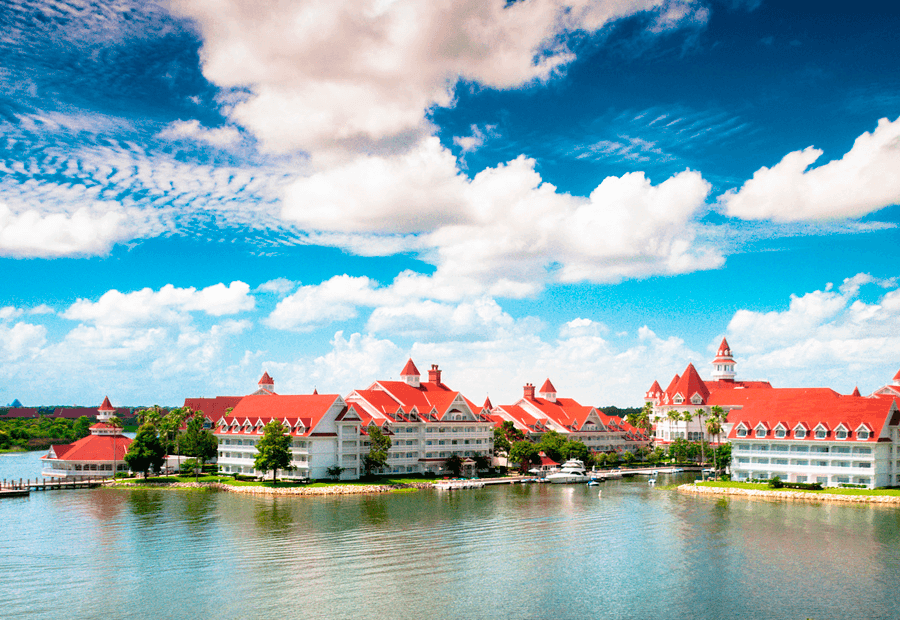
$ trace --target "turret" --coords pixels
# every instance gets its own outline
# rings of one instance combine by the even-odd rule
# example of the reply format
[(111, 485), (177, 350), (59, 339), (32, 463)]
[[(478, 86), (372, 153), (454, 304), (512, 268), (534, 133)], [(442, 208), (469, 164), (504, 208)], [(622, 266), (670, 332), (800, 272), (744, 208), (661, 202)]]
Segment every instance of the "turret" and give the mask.
[(717, 351), (716, 356), (712, 362), (713, 368), (712, 379), (717, 380), (733, 382), (736, 375), (734, 367), (736, 363), (732, 356), (732, 352), (724, 336), (723, 339)]

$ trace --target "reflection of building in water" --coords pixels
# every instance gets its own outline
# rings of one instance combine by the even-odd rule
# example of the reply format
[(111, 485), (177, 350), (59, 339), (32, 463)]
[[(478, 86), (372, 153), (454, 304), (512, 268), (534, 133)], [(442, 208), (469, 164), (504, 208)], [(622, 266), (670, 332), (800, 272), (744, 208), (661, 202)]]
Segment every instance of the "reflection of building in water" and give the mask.
[(281, 421), (292, 438), (293, 471), (284, 472), (283, 476), (299, 478), (327, 478), (329, 468), (341, 467), (343, 479), (356, 479), (362, 474), (362, 460), (369, 450), (367, 427), (376, 426), (392, 440), (385, 473), (441, 473), (446, 459), (457, 454), (471, 467), (475, 456), (489, 457), (492, 451), (492, 424), (485, 411), (442, 383), (440, 370), (434, 364), (429, 372), (428, 381), (423, 381), (411, 359), (401, 373), (401, 381), (377, 381), (367, 388), (353, 391), (345, 399), (338, 395), (280, 395), (274, 392), (274, 380), (266, 373), (261, 377), (258, 391), (244, 397), (221, 397), (206, 399), (185, 399), (185, 406), (203, 412), (219, 441), (218, 462), (222, 471), (258, 475), (253, 466), (257, 444), (265, 424), (273, 420)]
[(556, 389), (548, 377), (535, 396), (535, 387), (530, 383), (524, 386), (523, 398), (511, 405), (492, 407), (491, 416), (496, 426), (500, 427), (505, 421), (509, 421), (529, 439), (536, 442), (548, 431), (555, 431), (562, 434), (568, 439), (582, 442), (591, 450), (597, 452), (629, 451), (634, 452), (640, 447), (649, 445), (649, 438), (640, 430), (619, 417), (607, 415), (597, 408), (582, 405), (574, 399), (558, 397)]
[(107, 396), (97, 411), (97, 422), (89, 428), (91, 434), (71, 444), (51, 446), (46, 455), (42, 457), (43, 463), (42, 475), (47, 477), (66, 478), (112, 476), (114, 467), (119, 472), (129, 471), (123, 459), (132, 440), (121, 433), (121, 429), (109, 424), (109, 420), (116, 413)]
[[(728, 343), (724, 338), (714, 360), (713, 381), (703, 381), (690, 363), (682, 376), (676, 375), (664, 392), (655, 381), (645, 399), (652, 404), (656, 422), (655, 437), (662, 444), (680, 438), (691, 440), (710, 439), (703, 426), (711, 408), (719, 405), (728, 415), (721, 437), (732, 443), (732, 473), (735, 480), (779, 478), (791, 482), (821, 482), (825, 487), (846, 484), (862, 485), (870, 488), (900, 484), (900, 413), (897, 402), (900, 398), (900, 371), (892, 382), (864, 398), (857, 389), (850, 395), (842, 395), (829, 388), (774, 388), (767, 382), (735, 382), (734, 360)], [(687, 423), (676, 415), (684, 409), (694, 418)]]

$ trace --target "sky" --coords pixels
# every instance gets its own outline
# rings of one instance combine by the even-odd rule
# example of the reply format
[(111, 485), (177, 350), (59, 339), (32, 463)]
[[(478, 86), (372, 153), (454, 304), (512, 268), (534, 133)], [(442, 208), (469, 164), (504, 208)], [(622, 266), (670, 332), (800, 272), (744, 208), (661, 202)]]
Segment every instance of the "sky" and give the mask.
[(409, 356), (423, 372), (438, 363), (445, 383), (477, 402), (515, 403), (525, 383), (551, 379), (559, 394), (589, 405), (638, 406), (654, 379), (664, 386), (691, 361), (707, 377), (715, 348), (725, 335), (734, 351), (738, 379), (771, 381), (776, 387), (823, 387), (868, 393), (889, 382), (900, 367), (900, 33), (900, 11), (878, 3), (712, 0), (177, 0), (1, 0), (0, 5), (0, 403), (92, 405), (108, 395), (114, 405), (179, 404), (187, 397), (247, 394), (266, 370), (280, 393), (348, 393), (380, 379), (395, 379)]

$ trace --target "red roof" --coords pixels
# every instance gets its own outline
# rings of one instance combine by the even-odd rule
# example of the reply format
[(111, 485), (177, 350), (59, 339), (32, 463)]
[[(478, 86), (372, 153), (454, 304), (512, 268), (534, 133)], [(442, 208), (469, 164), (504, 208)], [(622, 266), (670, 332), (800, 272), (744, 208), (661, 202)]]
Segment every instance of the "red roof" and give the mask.
[(221, 418), (225, 416), (228, 408), (235, 408), (244, 397), (240, 396), (219, 396), (214, 398), (186, 398), (184, 402), (184, 406), (196, 412), (202, 412), (202, 414), (213, 422), (217, 422)]
[[(71, 444), (51, 447), (44, 459), (53, 460), (103, 462), (123, 461), (126, 452), (133, 439), (120, 435), (89, 435)], [(51, 453), (56, 455), (56, 460), (50, 457)]]
[(557, 392), (556, 388), (552, 384), (548, 377), (542, 386), (539, 391), (539, 393), (555, 393)]
[(254, 430), (259, 422), (263, 425), (273, 420), (288, 421), (292, 428), (300, 421), (304, 430), (299, 434), (310, 435), (340, 395), (251, 395), (242, 398), (232, 412), (227, 421), (238, 425), (237, 433), (244, 433), (248, 423)]
[(406, 376), (420, 376), (420, 372), (416, 367), (411, 358), (410, 358), (405, 365), (400, 374), (401, 377)]
[(676, 394), (680, 394), (687, 403), (691, 403), (691, 399), (695, 394), (699, 394), (702, 399), (700, 404), (705, 404), (710, 393), (706, 385), (692, 364), (689, 364), (673, 389), (668, 390), (669, 400), (673, 401)]
[[(855, 436), (856, 429), (863, 425), (871, 429), (872, 435), (866, 441), (877, 441), (896, 406), (895, 401), (841, 395), (828, 388), (775, 388), (766, 390), (735, 390), (728, 394), (724, 392), (714, 395), (709, 404), (725, 404), (741, 407), (729, 410), (728, 421), (734, 425), (728, 437), (737, 440), (737, 429), (740, 424), (751, 430), (761, 424), (768, 428), (774, 428), (780, 422), (791, 431), (784, 439), (793, 439), (793, 429), (801, 425), (810, 432), (820, 425), (831, 431), (842, 424), (852, 434), (849, 439), (859, 441)], [(833, 433), (829, 433), (825, 441), (835, 441)], [(778, 439), (767, 435), (766, 439)], [(810, 435), (805, 439), (814, 440)]]
[(559, 463), (551, 459), (542, 451), (538, 452), (541, 459), (540, 466), (549, 466), (551, 467), (560, 465)]
[(488, 411), (489, 411), (494, 408), (488, 396), (486, 399), (482, 407), (484, 409)]
[(861, 396), (860, 392), (857, 385), (851, 395), (854, 396)]
[(647, 393), (647, 397), (657, 397), (661, 394), (662, 390), (657, 380), (653, 384)]
[(20, 407), (16, 408), (9, 408), (4, 417), (11, 418), (31, 418), (38, 417), (40, 412), (35, 408), (31, 408)]
[(258, 385), (274, 385), (274, 380), (270, 377), (266, 371), (263, 375), (258, 382)]
[(103, 402), (99, 408), (99, 411), (115, 411), (115, 410), (112, 406), (108, 398), (108, 396), (106, 396)]
[(893, 381), (898, 382), (900, 382), (900, 370), (898, 370), (897, 374), (893, 377)]

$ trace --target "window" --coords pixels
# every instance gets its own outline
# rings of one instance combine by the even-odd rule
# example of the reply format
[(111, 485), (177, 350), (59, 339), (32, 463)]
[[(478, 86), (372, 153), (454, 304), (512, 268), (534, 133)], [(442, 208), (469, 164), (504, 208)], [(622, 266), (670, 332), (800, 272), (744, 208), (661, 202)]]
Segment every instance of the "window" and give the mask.
[(855, 446), (853, 449), (853, 453), (858, 454), (871, 454), (873, 450), (869, 447)]
[(786, 432), (783, 428), (779, 428), (775, 430), (775, 437), (778, 438), (783, 438), (786, 436)]
[(818, 439), (825, 439), (828, 432), (823, 429), (817, 429), (815, 432), (815, 438)]
[(844, 429), (840, 429), (836, 431), (835, 436), (837, 440), (845, 440), (847, 437), (847, 431)]
[(857, 438), (861, 440), (868, 440), (869, 438), (869, 431), (864, 429), (860, 429), (857, 433)]
[(804, 453), (809, 451), (809, 447), (804, 445), (792, 445), (790, 448), (791, 452), (804, 452)]
[(793, 464), (797, 466), (808, 466), (809, 462), (808, 460), (802, 459), (795, 459), (797, 460), (793, 460)]
[(810, 451), (816, 453), (828, 453), (829, 451), (829, 447), (827, 446), (811, 446)]
[(800, 475), (796, 476), (796, 482), (800, 482), (803, 483), (807, 482), (807, 476), (803, 476)]
[(785, 459), (774, 459), (773, 458), (772, 463), (778, 465), (787, 465), (789, 460)]
[(795, 438), (800, 439), (804, 439), (806, 436), (806, 429), (802, 428), (799, 428), (795, 429), (794, 434)]
[(742, 438), (747, 437), (747, 429), (743, 427), (739, 427), (736, 434), (737, 436)]
[(815, 460), (817, 461), (813, 461), (813, 466), (820, 467), (828, 467), (828, 461), (824, 460)]
[(765, 428), (761, 427), (757, 427), (755, 436), (758, 438), (763, 438), (766, 436), (767, 432)]
[(868, 462), (858, 462), (853, 464), (859, 468), (871, 468), (872, 463)]

